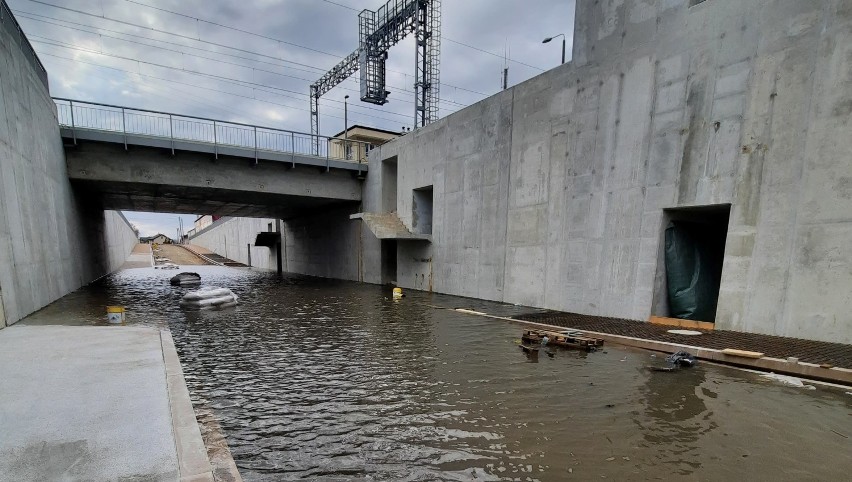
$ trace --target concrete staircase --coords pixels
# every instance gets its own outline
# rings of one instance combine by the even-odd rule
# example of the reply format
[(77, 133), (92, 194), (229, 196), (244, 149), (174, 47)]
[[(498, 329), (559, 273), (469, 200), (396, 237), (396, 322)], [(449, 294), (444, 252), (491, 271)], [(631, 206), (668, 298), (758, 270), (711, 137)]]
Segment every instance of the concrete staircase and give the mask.
[(412, 233), (399, 218), (395, 212), (387, 213), (359, 213), (350, 215), (350, 219), (359, 219), (363, 221), (378, 239), (416, 240), (431, 241), (430, 235)]
[(234, 267), (247, 267), (247, 265), (230, 259), (212, 252), (202, 253), (197, 249), (190, 245), (179, 245), (182, 247), (212, 265)]

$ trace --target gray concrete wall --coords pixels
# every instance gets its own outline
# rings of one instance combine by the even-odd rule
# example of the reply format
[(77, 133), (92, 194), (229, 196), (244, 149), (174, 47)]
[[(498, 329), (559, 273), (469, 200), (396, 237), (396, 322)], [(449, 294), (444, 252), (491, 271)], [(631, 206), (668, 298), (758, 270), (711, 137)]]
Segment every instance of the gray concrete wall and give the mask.
[(251, 263), (252, 267), (275, 270), (277, 257), (275, 248), (253, 246), (258, 232), (267, 232), (270, 222), (274, 231), (276, 227), (276, 220), (269, 218), (230, 218), (214, 224), (190, 239), (191, 244), (204, 247), (228, 258), (249, 265), (249, 250), (251, 254)]
[[(852, 335), (852, 209), (852, 137), (848, 136), (852, 99), (852, 3), (845, 0), (709, 0), (690, 7), (690, 0), (578, 0), (573, 61), (467, 108), (373, 151), (363, 199), (365, 211), (387, 211), (381, 161), (397, 160), (397, 210), (402, 221), (412, 228), (412, 189), (434, 185), (433, 244), (399, 243), (398, 280), (402, 287), (421, 288), (430, 273), (434, 291), (583, 313), (646, 320), (665, 286), (658, 269), (664, 208), (730, 204), (731, 210), (716, 324), (719, 328), (851, 343)], [(364, 280), (377, 281), (379, 242), (364, 231)]]
[(289, 272), (321, 277), (358, 281), (362, 279), (360, 254), (361, 232), (359, 224), (349, 219), (349, 215), (358, 212), (357, 206), (331, 209), (284, 221), (285, 253), (284, 271)]
[(7, 28), (0, 28), (0, 301), (0, 327), (13, 323), (64, 295), (120, 266), (132, 248), (127, 237), (129, 228), (116, 213), (105, 213), (97, 202), (73, 190), (68, 180), (63, 149), (56, 118), (55, 106), (32, 63), (27, 59), (18, 37)]
[[(350, 220), (348, 215), (358, 212), (357, 205), (314, 212), (282, 221), (283, 256), (282, 267), (285, 272), (330, 278), (350, 280), (362, 280), (360, 251), (361, 235), (360, 224)], [(250, 243), (252, 266), (260, 268), (276, 270), (276, 254), (274, 249), (253, 246), (258, 232), (267, 231), (270, 222), (275, 229), (275, 220), (270, 218), (230, 218), (216, 223), (190, 239), (190, 243), (204, 247), (233, 260), (248, 264), (248, 248)]]
[(139, 241), (138, 235), (133, 229), (132, 225), (120, 211), (104, 211), (104, 234), (103, 239), (104, 247), (103, 251), (106, 255), (107, 267), (107, 272), (113, 272), (119, 269), (125, 262), (135, 246)]

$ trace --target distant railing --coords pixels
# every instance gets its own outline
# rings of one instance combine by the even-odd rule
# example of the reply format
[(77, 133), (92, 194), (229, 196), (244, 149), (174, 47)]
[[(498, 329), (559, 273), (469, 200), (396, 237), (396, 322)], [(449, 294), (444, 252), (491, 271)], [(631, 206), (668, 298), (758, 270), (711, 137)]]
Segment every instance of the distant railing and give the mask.
[[(256, 159), (261, 152), (274, 152), (332, 160), (341, 160), (356, 163), (365, 163), (367, 152), (373, 147), (369, 144), (359, 141), (319, 136), (299, 132), (183, 115), (61, 98), (53, 98), (57, 106), (59, 126), (70, 128), (76, 140), (76, 131), (84, 129), (117, 133), (124, 135), (126, 148), (128, 135), (153, 137), (171, 140), (174, 150), (174, 141), (186, 141), (213, 145), (217, 158), (219, 153), (219, 147), (235, 147), (254, 150)], [(314, 138), (319, 138), (319, 153), (315, 154)]]
[(12, 36), (18, 38), (18, 42), (25, 56), (29, 60), (46, 89), (48, 88), (48, 77), (47, 72), (37, 55), (34, 49), (25, 35), (10, 9), (4, 0), (0, 0), (0, 26), (7, 28)]

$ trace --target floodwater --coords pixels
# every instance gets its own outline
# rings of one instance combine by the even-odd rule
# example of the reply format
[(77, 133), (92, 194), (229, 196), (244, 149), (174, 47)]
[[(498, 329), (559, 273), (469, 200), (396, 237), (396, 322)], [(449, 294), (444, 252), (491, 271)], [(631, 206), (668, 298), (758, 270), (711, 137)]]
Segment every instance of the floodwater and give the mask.
[(543, 352), (536, 361), (527, 358), (518, 347), (522, 326), (434, 307), (468, 307), (496, 314), (510, 314), (524, 309), (495, 303), (409, 291), (403, 301), (393, 302), (386, 287), (295, 277), (280, 280), (272, 273), (230, 268), (193, 267), (209, 285), (228, 286), (241, 297), (237, 308), (219, 312), (184, 312), (177, 302), (186, 289), (169, 287), (167, 279), (176, 272), (147, 269), (124, 270), (68, 296), (24, 321), (37, 324), (77, 319), (84, 323), (104, 323), (103, 304), (122, 304), (128, 308), (128, 322), (168, 326), (173, 334), (196, 411), (205, 418), (205, 427), (221, 427), (242, 476), (246, 481), (313, 480), (642, 480), (849, 480), (852, 462), (852, 397), (842, 389), (819, 387), (813, 390), (781, 386), (756, 374), (708, 364), (670, 373), (649, 371), (645, 367), (662, 361), (645, 351), (609, 346), (597, 353), (555, 350), (552, 357)]

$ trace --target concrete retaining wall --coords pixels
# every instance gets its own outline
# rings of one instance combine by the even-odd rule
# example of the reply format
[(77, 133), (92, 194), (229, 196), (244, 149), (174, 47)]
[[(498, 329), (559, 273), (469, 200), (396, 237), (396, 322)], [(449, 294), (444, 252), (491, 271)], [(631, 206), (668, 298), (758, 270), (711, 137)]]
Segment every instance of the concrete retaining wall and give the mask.
[(360, 232), (359, 225), (349, 219), (349, 215), (359, 211), (355, 206), (332, 209), (306, 216), (286, 220), (284, 224), (284, 234), (286, 239), (284, 271), (328, 278), (360, 281)]
[[(849, 117), (852, 112), (852, 7), (848, 1), (745, 0), (741, 1), (643, 0), (606, 1), (578, 0), (573, 61), (478, 103), (373, 151), (364, 196), (365, 212), (397, 211), (405, 224), (412, 229), (412, 190), (432, 185), (435, 192), (432, 246), (400, 242), (398, 250), (398, 281), (402, 287), (422, 288), (430, 275), (434, 291), (589, 314), (646, 320), (666, 291), (660, 261), (665, 209), (698, 206), (731, 205), (716, 325), (720, 328), (850, 343), (852, 335), (852, 171)], [(379, 281), (379, 241), (364, 231), (364, 280)], [(398, 163), (396, 206), (387, 206), (383, 177), (382, 161)]]
[[(349, 219), (349, 215), (358, 211), (356, 207), (342, 207), (282, 221), (282, 235), (284, 239), (282, 268), (284, 272), (339, 279), (360, 280), (359, 267), (360, 225)], [(268, 231), (270, 225), (275, 229), (275, 220), (270, 218), (231, 218), (218, 221), (190, 239), (190, 243), (204, 247), (233, 260), (248, 264), (248, 251), (251, 250), (251, 263), (254, 268), (277, 269), (275, 248), (253, 246), (258, 233)]]
[(0, 328), (13, 323), (64, 295), (120, 266), (132, 248), (129, 240), (136, 237), (117, 213), (105, 213), (97, 202), (72, 189), (67, 176), (64, 153), (57, 122), (55, 106), (44, 83), (22, 49), (19, 37), (8, 28), (9, 23), (4, 23), (0, 31)]
[(261, 247), (254, 246), (257, 233), (269, 231), (270, 223), (274, 231), (276, 227), (276, 220), (268, 218), (231, 218), (218, 221), (189, 240), (191, 244), (201, 246), (228, 258), (249, 265), (249, 249), (251, 253), (251, 266), (258, 268), (275, 270), (277, 257), (275, 248)]
[(138, 235), (133, 229), (132, 225), (120, 211), (104, 211), (104, 237), (103, 235), (104, 248), (103, 252), (107, 255), (107, 272), (113, 272), (119, 269), (125, 262), (135, 246), (139, 241)]

